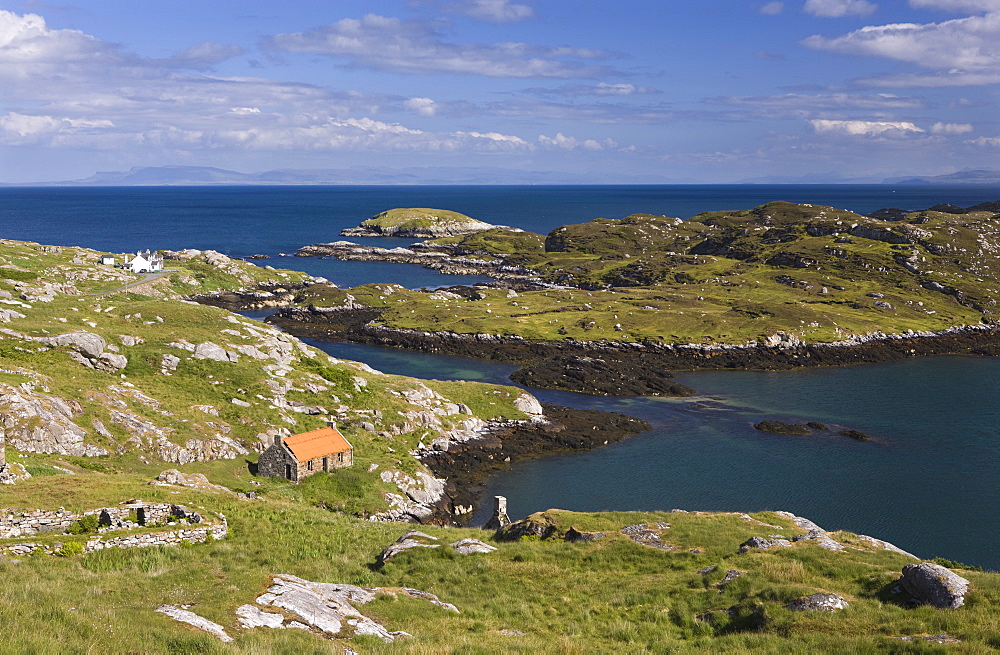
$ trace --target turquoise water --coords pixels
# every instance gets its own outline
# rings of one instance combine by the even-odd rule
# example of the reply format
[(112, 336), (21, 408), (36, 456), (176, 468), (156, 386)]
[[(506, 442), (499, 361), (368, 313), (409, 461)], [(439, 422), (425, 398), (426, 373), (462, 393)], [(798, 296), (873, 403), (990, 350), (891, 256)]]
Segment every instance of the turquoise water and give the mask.
[[(530, 390), (543, 401), (576, 407), (625, 412), (651, 422), (653, 429), (623, 442), (581, 454), (549, 457), (515, 464), (511, 470), (492, 477), (482, 496), (506, 495), (512, 519), (553, 507), (583, 511), (672, 509), (746, 511), (781, 509), (808, 517), (827, 529), (843, 529), (879, 537), (923, 557), (939, 556), (1000, 570), (1000, 546), (993, 537), (1000, 532), (998, 472), (1000, 468), (1000, 358), (930, 357), (894, 363), (785, 372), (709, 371), (680, 374), (678, 380), (698, 390), (699, 397), (684, 399), (598, 397), (544, 390)], [(424, 377), (504, 382), (514, 366), (359, 345), (313, 343), (335, 356), (360, 360), (386, 372)], [(798, 422), (811, 420), (861, 430), (874, 439), (863, 443), (829, 432), (806, 437), (765, 434), (754, 430), (751, 424), (767, 418)], [(481, 525), (488, 517), (488, 507), (481, 507), (472, 522)]]
[[(1000, 570), (997, 470), (1000, 463), (1000, 403), (993, 397), (1000, 386), (1000, 359), (951, 358), (916, 359), (894, 364), (775, 373), (726, 371), (684, 374), (680, 380), (704, 395), (701, 402), (646, 398), (604, 398), (538, 390), (541, 400), (565, 405), (626, 412), (649, 420), (655, 428), (628, 441), (584, 454), (525, 462), (491, 480), (484, 495), (505, 494), (515, 517), (550, 507), (584, 510), (617, 509), (789, 510), (808, 517), (828, 529), (846, 529), (886, 539), (921, 556), (942, 556)], [(82, 245), (115, 252), (145, 248), (210, 248), (235, 256), (289, 253), (308, 243), (336, 240), (338, 231), (390, 207), (421, 206), (451, 209), (485, 220), (544, 233), (562, 224), (643, 212), (689, 217), (702, 210), (745, 208), (776, 199), (830, 205), (866, 213), (882, 207), (922, 209), (945, 201), (964, 206), (1000, 199), (999, 187), (760, 186), (508, 187), (316, 187), (0, 189), (0, 237), (63, 245)], [(333, 355), (367, 362), (384, 371), (426, 377), (504, 382), (513, 368), (508, 365), (343, 344), (323, 344)], [(414, 266), (299, 258), (276, 258), (262, 263), (305, 270), (345, 286), (369, 282), (395, 282), (412, 288), (474, 282), (477, 278), (443, 276)], [(871, 434), (876, 440), (864, 443), (831, 434), (791, 437), (758, 433), (750, 424), (765, 418), (832, 422)], [(408, 240), (368, 240), (391, 248)]]

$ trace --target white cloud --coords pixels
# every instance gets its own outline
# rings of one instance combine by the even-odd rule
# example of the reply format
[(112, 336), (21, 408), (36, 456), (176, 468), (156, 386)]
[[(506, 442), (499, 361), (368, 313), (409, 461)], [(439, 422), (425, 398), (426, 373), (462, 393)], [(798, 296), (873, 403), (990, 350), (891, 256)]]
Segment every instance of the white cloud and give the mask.
[(537, 140), (542, 146), (550, 149), (573, 150), (581, 148), (594, 151), (616, 149), (620, 146), (614, 139), (605, 139), (601, 140), (593, 139), (587, 139), (581, 140), (571, 136), (567, 136), (559, 132), (554, 137), (550, 137), (543, 135), (538, 135)]
[(530, 6), (523, 4), (514, 4), (507, 0), (467, 0), (463, 2), (451, 2), (446, 4), (446, 8), (458, 13), (474, 18), (494, 22), (513, 22), (523, 20), (534, 16), (534, 11)]
[(278, 34), (264, 41), (264, 47), (285, 52), (316, 53), (347, 59), (353, 66), (410, 74), (441, 73), (520, 78), (581, 78), (602, 77), (612, 73), (604, 67), (577, 61), (604, 59), (604, 53), (584, 48), (535, 46), (523, 43), (497, 43), (489, 45), (458, 44), (444, 41), (430, 24), (370, 14), (360, 19), (343, 19), (330, 25), (299, 33)]
[(804, 7), (804, 12), (821, 17), (842, 17), (850, 15), (866, 16), (874, 12), (879, 6), (866, 0), (807, 0)]
[(544, 96), (579, 97), (586, 96), (629, 96), (636, 95), (657, 94), (661, 92), (649, 87), (639, 86), (629, 83), (608, 83), (602, 82), (595, 85), (565, 85), (555, 88), (544, 88), (536, 87), (524, 90), (531, 95)]
[(909, 133), (921, 133), (926, 132), (911, 122), (899, 121), (875, 121), (814, 119), (809, 122), (817, 134), (842, 134), (850, 136), (865, 136), (869, 137), (890, 136), (897, 136)]
[(28, 115), (11, 112), (4, 116), (0, 116), (0, 141), (13, 145), (22, 145), (48, 142), (62, 135), (89, 134), (116, 127), (109, 119), (98, 120), (61, 118), (45, 115)]
[(418, 114), (418, 115), (427, 117), (434, 116), (437, 112), (438, 107), (433, 99), (422, 97), (415, 97), (407, 100), (403, 103), (405, 108)]
[(459, 131), (454, 133), (454, 136), (463, 138), (467, 137), (485, 144), (492, 149), (498, 149), (509, 150), (514, 149), (519, 150), (532, 148), (531, 144), (520, 137), (493, 132), (484, 133), (476, 132), (465, 132)]
[(785, 7), (784, 2), (776, 1), (772, 1), (764, 4), (759, 10), (761, 14), (768, 15), (777, 15), (782, 13)]
[(226, 45), (209, 42), (205, 42), (200, 44), (192, 46), (169, 58), (161, 60), (152, 60), (155, 63), (173, 68), (200, 70), (206, 70), (221, 62), (244, 53), (243, 49), (235, 45)]
[(944, 135), (955, 135), (966, 134), (973, 131), (973, 126), (970, 124), (948, 123), (938, 122), (931, 126), (930, 131), (935, 134)]
[(1000, 137), (981, 137), (973, 140), (969, 140), (965, 142), (974, 145), (982, 147), (1000, 147)]
[(1000, 2), (997, 0), (909, 0), (909, 4), (916, 8), (923, 8), (938, 9), (957, 12), (966, 11), (995, 11), (1000, 10)]
[(247, 115), (257, 115), (261, 114), (261, 110), (259, 108), (249, 107), (234, 107), (229, 110), (234, 114)]
[(859, 84), (885, 88), (913, 88), (917, 87), (932, 88), (939, 88), (977, 86), (1000, 84), (1000, 73), (983, 72), (979, 73), (971, 73), (955, 70), (932, 74), (902, 74), (867, 77), (855, 81)]
[(766, 115), (773, 116), (802, 115), (821, 111), (854, 109), (877, 110), (914, 109), (926, 107), (922, 99), (911, 97), (904, 97), (884, 93), (869, 95), (845, 93), (815, 94), (805, 94), (789, 93), (784, 95), (755, 97), (749, 96), (737, 96), (712, 99), (711, 102), (725, 105), (754, 107), (759, 109)]
[(864, 27), (840, 37), (830, 39), (817, 35), (804, 39), (803, 44), (812, 48), (844, 53), (878, 56), (916, 64), (927, 68), (992, 73), (1000, 65), (1000, 11), (982, 16), (975, 16), (928, 24), (903, 23)]

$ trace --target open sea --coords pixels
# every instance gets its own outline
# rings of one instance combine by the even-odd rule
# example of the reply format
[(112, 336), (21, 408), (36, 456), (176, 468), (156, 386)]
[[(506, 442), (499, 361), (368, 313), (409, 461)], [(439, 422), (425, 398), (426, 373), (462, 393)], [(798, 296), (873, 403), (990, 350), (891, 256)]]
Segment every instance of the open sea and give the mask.
[[(562, 392), (532, 390), (543, 402), (625, 412), (648, 420), (654, 428), (632, 439), (587, 453), (522, 462), (489, 480), (483, 496), (506, 495), (513, 519), (550, 507), (578, 510), (669, 509), (751, 511), (780, 508), (810, 518), (828, 530), (843, 529), (883, 538), (921, 557), (941, 556), (1000, 571), (1000, 483), (1000, 358), (931, 357), (895, 363), (785, 372), (709, 371), (680, 374), (679, 380), (700, 394), (688, 399), (594, 397)], [(841, 185), (693, 185), (689, 186), (388, 187), (0, 188), (0, 237), (58, 245), (80, 245), (117, 253), (142, 249), (213, 249), (235, 257), (261, 253), (273, 257), (257, 263), (304, 270), (346, 287), (367, 282), (394, 282), (413, 288), (476, 282), (480, 278), (444, 276), (415, 266), (282, 257), (309, 243), (339, 240), (339, 230), (392, 207), (433, 207), (458, 211), (486, 221), (544, 233), (560, 225), (639, 212), (689, 217), (706, 210), (743, 209), (774, 200), (809, 202), (867, 213), (886, 206), (917, 210), (943, 202), (966, 206), (1000, 199), (1000, 187)], [(336, 356), (360, 360), (386, 372), (427, 377), (505, 382), (513, 367), (504, 364), (339, 343), (314, 343)], [(765, 418), (795, 421), (814, 420), (860, 430), (876, 438), (870, 443), (831, 434), (795, 437), (758, 433), (750, 424)], [(403, 239), (352, 240), (391, 247), (411, 243)], [(482, 510), (473, 521), (485, 521)]]

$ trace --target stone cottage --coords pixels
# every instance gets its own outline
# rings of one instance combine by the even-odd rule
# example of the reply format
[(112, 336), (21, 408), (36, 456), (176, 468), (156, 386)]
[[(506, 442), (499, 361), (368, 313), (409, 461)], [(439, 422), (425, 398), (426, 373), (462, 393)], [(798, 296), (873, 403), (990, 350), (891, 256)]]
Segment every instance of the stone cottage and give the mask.
[(290, 436), (275, 435), (274, 443), (263, 452), (258, 461), (258, 475), (266, 477), (280, 477), (295, 482), (316, 473), (353, 465), (353, 448), (339, 431), (331, 425), (327, 427)]

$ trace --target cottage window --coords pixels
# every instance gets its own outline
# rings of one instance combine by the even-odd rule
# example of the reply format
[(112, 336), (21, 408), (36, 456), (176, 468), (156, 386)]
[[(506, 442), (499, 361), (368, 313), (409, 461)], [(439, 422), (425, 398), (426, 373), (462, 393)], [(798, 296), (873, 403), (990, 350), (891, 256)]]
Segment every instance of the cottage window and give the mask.
[(314, 467), (314, 462), (313, 460), (309, 460), (307, 464), (307, 470), (312, 471)]
[(338, 462), (343, 462), (343, 452), (339, 452), (338, 454), (337, 452)]

